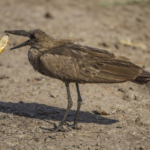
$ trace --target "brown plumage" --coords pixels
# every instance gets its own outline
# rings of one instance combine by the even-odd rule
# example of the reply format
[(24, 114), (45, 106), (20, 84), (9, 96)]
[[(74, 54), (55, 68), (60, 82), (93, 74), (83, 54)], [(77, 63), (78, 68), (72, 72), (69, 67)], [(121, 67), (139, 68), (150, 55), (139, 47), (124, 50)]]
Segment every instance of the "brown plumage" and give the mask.
[(29, 31), (21, 30), (16, 30), (12, 31), (8, 30), (4, 32), (17, 35), (26, 36), (31, 39), (19, 45), (12, 48), (13, 49), (28, 45), (32, 46), (31, 47), (28, 52), (28, 57), (30, 62), (34, 69), (44, 75), (61, 80), (61, 81), (65, 82), (67, 90), (68, 98), (68, 107), (65, 114), (63, 119), (58, 127), (53, 131), (56, 131), (61, 128), (72, 105), (72, 102), (69, 89), (69, 83), (72, 82), (76, 83), (77, 90), (78, 96), (78, 105), (76, 117), (74, 124), (74, 127), (77, 127), (77, 120), (82, 100), (79, 90), (78, 83), (119, 83), (129, 81), (134, 82), (139, 84), (143, 84), (150, 83), (150, 73), (130, 62), (127, 58), (123, 57), (118, 57), (108, 51), (90, 47), (86, 46), (78, 45), (74, 44), (71, 40), (65, 39), (61, 40), (57, 40), (48, 35), (44, 32), (39, 29)]

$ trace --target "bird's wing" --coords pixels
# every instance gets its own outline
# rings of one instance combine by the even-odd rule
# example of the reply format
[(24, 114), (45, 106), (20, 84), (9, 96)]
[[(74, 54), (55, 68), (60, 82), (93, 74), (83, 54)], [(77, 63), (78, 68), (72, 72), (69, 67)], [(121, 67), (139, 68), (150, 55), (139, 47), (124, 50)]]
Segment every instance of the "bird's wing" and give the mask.
[[(86, 56), (85, 54), (86, 59), (85, 64), (83, 62), (83, 68), (81, 64), (80, 68), (82, 68), (86, 72), (91, 75), (91, 78), (89, 78), (90, 82), (96, 82), (113, 83), (120, 82), (131, 81), (135, 79), (142, 71), (142, 69), (129, 61), (130, 60), (125, 57), (119, 56), (115, 56), (115, 55), (105, 50), (102, 50), (95, 48), (85, 46), (81, 46), (81, 51), (87, 52)], [(93, 60), (95, 61), (90, 61)]]
[(130, 62), (127, 58), (123, 57), (117, 57), (113, 54), (107, 51), (94, 48), (90, 47), (71, 44), (69, 45), (61, 45), (43, 53), (40, 58), (40, 65), (44, 71), (45, 69), (45, 75), (60, 79), (64, 81), (72, 82), (87, 83), (116, 83), (134, 80), (142, 71), (143, 70), (139, 67)]
[(44, 74), (48, 76), (62, 80), (67, 82), (73, 82), (78, 81), (79, 77), (79, 60), (82, 60), (84, 57), (80, 51), (76, 51), (65, 45), (61, 45), (59, 46), (58, 46), (42, 53), (39, 59), (39, 61), (40, 71)]

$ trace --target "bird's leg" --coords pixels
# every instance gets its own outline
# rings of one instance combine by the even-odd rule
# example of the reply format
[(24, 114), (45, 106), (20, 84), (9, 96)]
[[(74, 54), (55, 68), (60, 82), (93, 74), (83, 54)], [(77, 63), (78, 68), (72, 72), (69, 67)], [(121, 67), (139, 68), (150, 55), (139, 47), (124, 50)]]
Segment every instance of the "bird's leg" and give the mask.
[(78, 96), (78, 103), (76, 115), (74, 123), (74, 128), (77, 129), (77, 125), (78, 117), (80, 110), (80, 109), (82, 102), (82, 98), (81, 97), (79, 88), (78, 83), (76, 83), (76, 87)]
[[(51, 131), (49, 132), (55, 132), (62, 128), (63, 128), (63, 124), (64, 124), (67, 116), (73, 104), (71, 96), (69, 87), (69, 83), (65, 83), (67, 92), (68, 100), (68, 106), (63, 118), (60, 123), (58, 127), (57, 127)], [(51, 129), (47, 129), (42, 127), (42, 129), (48, 130), (52, 130)], [(62, 131), (66, 131), (64, 130), (62, 129)]]
[(80, 111), (80, 109), (82, 102), (82, 98), (81, 97), (79, 88), (78, 83), (76, 83), (76, 87), (78, 96), (78, 104), (75, 118), (74, 123), (73, 125), (69, 125), (66, 123), (68, 126), (68, 128), (81, 129), (77, 127), (78, 116)]
[(67, 109), (64, 116), (59, 125), (57, 128), (60, 129), (63, 125), (70, 110), (73, 104), (73, 102), (71, 96), (69, 87), (69, 83), (65, 83), (67, 92), (68, 100), (68, 104)]

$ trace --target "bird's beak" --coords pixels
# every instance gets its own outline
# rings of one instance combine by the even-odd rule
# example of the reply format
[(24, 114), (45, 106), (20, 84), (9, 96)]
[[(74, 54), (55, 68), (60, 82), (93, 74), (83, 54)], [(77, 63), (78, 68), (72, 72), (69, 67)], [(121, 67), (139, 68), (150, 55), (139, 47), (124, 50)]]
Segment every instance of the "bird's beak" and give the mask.
[[(21, 36), (30, 37), (30, 31), (24, 30), (5, 30), (4, 33), (12, 34)], [(27, 41), (26, 41), (16, 46), (11, 48), (10, 50), (11, 50), (25, 46), (30, 45), (30, 40), (29, 40)]]

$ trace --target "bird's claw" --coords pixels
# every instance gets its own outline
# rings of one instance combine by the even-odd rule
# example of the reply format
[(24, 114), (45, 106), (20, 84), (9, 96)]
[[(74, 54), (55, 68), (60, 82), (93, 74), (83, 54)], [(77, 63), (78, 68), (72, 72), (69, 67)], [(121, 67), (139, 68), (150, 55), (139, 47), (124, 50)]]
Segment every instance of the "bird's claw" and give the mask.
[(77, 124), (72, 124), (74, 125), (70, 125), (68, 128), (70, 129), (81, 130), (81, 127), (78, 127)]
[(65, 126), (66, 124), (68, 129), (73, 129), (80, 130), (81, 128), (82, 127), (78, 127), (77, 123), (75, 123), (72, 125), (71, 125), (66, 122), (65, 121)]
[(71, 130), (72, 129), (81, 130), (81, 127), (78, 127), (77, 124), (69, 125), (69, 124), (65, 122), (64, 124), (68, 126), (64, 128), (63, 125), (60, 124), (58, 127), (55, 125), (54, 124), (54, 128), (51, 128), (39, 127), (44, 130), (48, 130), (49, 131), (44, 133), (53, 133), (59, 131), (63, 132), (67, 132)]
[(51, 128), (39, 127), (44, 130), (48, 130), (49, 131), (44, 133), (53, 133), (58, 131), (67, 132), (71, 129), (70, 128), (64, 129), (63, 126), (59, 126), (55, 128)]

